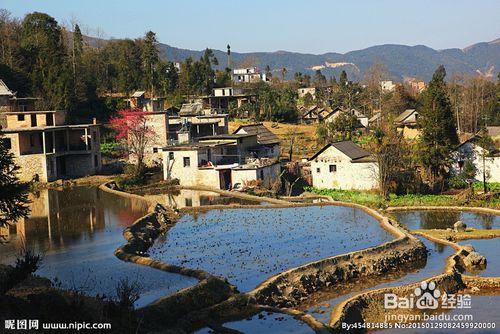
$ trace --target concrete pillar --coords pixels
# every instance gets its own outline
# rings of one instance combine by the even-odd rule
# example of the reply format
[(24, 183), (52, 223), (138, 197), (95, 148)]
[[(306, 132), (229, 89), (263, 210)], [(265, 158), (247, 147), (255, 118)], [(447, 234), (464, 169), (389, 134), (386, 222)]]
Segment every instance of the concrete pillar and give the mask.
[(86, 127), (84, 130), (85, 142), (86, 150), (89, 150), (88, 143), (88, 130)]
[(46, 154), (46, 140), (45, 131), (42, 131), (42, 141), (43, 153)]
[(56, 151), (56, 144), (55, 135), (55, 131), (53, 131), (51, 132), (52, 136), (52, 143), (53, 147), (52, 148), (52, 152), (55, 153)]

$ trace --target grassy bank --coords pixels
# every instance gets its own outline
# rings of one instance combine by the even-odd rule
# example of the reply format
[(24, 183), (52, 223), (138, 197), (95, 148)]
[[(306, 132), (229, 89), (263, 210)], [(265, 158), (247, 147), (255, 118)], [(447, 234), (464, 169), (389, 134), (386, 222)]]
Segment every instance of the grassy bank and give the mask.
[(465, 231), (461, 232), (454, 232), (453, 230), (433, 229), (421, 229), (412, 231), (412, 233), (425, 236), (430, 236), (441, 239), (453, 241), (457, 241), (471, 239), (487, 239), (500, 237), (500, 229), (485, 230), (481, 229), (470, 229), (470, 228)]
[(470, 206), (481, 207), (500, 208), (500, 199), (496, 198), (488, 200), (477, 200), (479, 199), (464, 200), (454, 195), (427, 195), (419, 194), (397, 195), (391, 194), (388, 200), (384, 199), (376, 192), (348, 190), (328, 189), (318, 189), (309, 187), (305, 190), (321, 195), (330, 196), (333, 200), (357, 203), (375, 208), (380, 208), (392, 206), (394, 207), (409, 206)]

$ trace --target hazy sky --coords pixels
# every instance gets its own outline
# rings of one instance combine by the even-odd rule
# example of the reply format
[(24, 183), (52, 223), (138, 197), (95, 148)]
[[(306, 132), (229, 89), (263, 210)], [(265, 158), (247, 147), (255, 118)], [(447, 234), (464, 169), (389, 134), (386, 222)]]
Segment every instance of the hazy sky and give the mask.
[(173, 46), (198, 50), (206, 47), (222, 49), (230, 42), (233, 51), (239, 52), (284, 50), (308, 53), (343, 52), (359, 49), (374, 45), (391, 43), (413, 45), (422, 44), (438, 49), (455, 47), (462, 48), (477, 42), (493, 40), (500, 37), (500, 0), (350, 0), (223, 0), (202, 1), (198, 0), (159, 1), (148, 0), (136, 1), (122, 0), (1, 0), (0, 7), (9, 10), (14, 16), (21, 17), (32, 11), (46, 12), (62, 23), (77, 19), (84, 32), (94, 35), (97, 27), (103, 32), (105, 37), (141, 37), (147, 29), (156, 32), (159, 41)]

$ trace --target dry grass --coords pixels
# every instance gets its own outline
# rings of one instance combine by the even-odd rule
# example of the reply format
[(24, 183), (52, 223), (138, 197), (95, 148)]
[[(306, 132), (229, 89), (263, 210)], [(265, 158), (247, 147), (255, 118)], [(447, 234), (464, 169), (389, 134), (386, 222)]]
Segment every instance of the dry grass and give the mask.
[[(313, 124), (308, 125), (300, 124), (292, 124), (268, 122), (262, 122), (266, 127), (280, 138), (281, 142), (281, 155), (288, 158), (291, 138), (294, 138), (293, 160), (301, 160), (299, 159), (312, 156), (320, 147), (317, 143), (316, 138), (316, 129), (317, 125)], [(229, 121), (229, 133), (233, 132), (239, 126), (243, 124), (248, 124), (253, 122), (238, 121)]]

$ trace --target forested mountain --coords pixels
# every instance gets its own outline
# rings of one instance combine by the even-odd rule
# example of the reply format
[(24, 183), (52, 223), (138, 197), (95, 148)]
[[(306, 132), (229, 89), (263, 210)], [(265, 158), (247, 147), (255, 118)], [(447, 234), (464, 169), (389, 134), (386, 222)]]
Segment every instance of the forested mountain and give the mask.
[[(422, 45), (412, 46), (390, 44), (375, 46), (343, 54), (335, 53), (327, 53), (319, 55), (307, 54), (284, 51), (242, 53), (232, 52), (232, 62), (236, 64), (253, 64), (262, 68), (268, 66), (276, 71), (280, 71), (283, 66), (287, 68), (288, 77), (293, 77), (294, 72), (313, 73), (315, 68), (320, 68), (327, 77), (335, 73), (337, 77), (343, 69), (353, 78), (361, 79), (364, 72), (375, 62), (384, 63), (395, 80), (400, 80), (405, 77), (416, 77), (426, 81), (430, 80), (435, 69), (441, 64), (446, 67), (450, 79), (454, 74), (463, 73), (477, 73), (477, 71), (496, 77), (496, 73), (500, 70), (500, 39), (486, 43), (478, 43), (463, 49), (453, 48), (455, 49), (436, 50)], [(199, 58), (203, 52), (177, 48), (160, 42), (159, 47), (161, 55), (172, 61), (181, 61), (188, 57)], [(225, 51), (214, 50), (214, 54), (220, 61), (220, 67), (227, 65), (227, 57)]]

